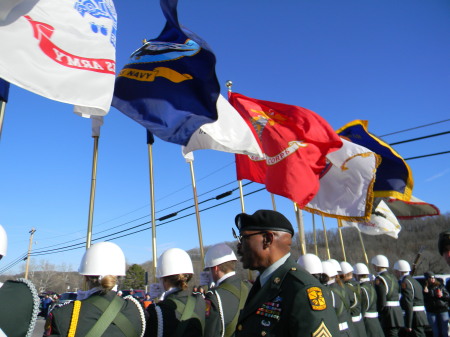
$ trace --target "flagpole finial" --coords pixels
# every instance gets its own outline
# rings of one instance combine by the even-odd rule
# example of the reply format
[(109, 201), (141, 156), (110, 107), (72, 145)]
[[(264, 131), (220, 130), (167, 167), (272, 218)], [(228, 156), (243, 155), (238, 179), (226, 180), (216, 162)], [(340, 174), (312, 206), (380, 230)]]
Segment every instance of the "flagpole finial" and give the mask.
[(142, 41), (142, 44), (146, 44), (148, 42), (147, 39), (144, 38)]
[(233, 84), (234, 83), (230, 80), (227, 80), (225, 84), (228, 89), (228, 91), (232, 92), (230, 91), (232, 90), (231, 88)]

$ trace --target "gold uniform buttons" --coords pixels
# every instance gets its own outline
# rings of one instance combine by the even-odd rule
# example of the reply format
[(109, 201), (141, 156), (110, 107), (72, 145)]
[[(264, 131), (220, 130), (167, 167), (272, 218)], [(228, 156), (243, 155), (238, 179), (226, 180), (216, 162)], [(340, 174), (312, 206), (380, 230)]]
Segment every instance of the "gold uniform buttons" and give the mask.
[(279, 284), (281, 280), (279, 277), (276, 277), (273, 282), (276, 284)]
[(266, 331), (262, 331), (261, 334), (261, 336), (266, 336), (267, 332), (266, 334)]
[(242, 331), (243, 327), (242, 324), (240, 324), (237, 326), (237, 330), (239, 331)]
[(296, 267), (292, 267), (291, 270), (292, 271), (296, 271), (298, 269)]

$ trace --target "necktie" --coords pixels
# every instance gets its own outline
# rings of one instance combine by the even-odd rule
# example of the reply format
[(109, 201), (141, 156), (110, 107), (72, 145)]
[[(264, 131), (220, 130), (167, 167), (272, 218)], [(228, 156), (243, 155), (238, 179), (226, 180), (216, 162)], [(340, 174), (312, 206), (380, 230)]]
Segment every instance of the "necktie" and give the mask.
[(253, 285), (250, 291), (248, 296), (247, 301), (253, 297), (261, 288), (261, 285), (259, 275), (253, 284)]

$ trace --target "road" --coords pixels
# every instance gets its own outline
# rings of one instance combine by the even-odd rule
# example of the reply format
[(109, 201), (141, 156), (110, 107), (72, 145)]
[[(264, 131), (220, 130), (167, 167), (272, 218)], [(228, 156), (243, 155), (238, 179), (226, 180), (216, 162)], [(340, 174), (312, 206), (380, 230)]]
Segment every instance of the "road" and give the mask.
[(36, 322), (35, 328), (33, 332), (32, 337), (41, 337), (43, 336), (45, 320), (41, 317), (38, 317), (37, 321)]

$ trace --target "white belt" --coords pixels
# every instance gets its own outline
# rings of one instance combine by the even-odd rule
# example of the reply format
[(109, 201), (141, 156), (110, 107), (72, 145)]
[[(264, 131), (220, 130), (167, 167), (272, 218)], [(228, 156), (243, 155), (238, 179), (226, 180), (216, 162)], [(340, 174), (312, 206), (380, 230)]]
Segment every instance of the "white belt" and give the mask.
[(366, 312), (364, 315), (365, 318), (378, 318), (378, 312)]
[(344, 323), (339, 323), (339, 330), (342, 331), (348, 329), (348, 323), (346, 322), (342, 322)]
[(362, 317), (362, 315), (360, 314), (357, 316), (352, 316), (352, 322), (357, 322), (361, 321)]
[(413, 312), (414, 311), (416, 312), (425, 311), (425, 307), (423, 306), (414, 306), (413, 308)]
[(400, 306), (400, 305), (399, 301), (387, 301), (386, 304), (386, 306), (391, 307), (393, 307)]

